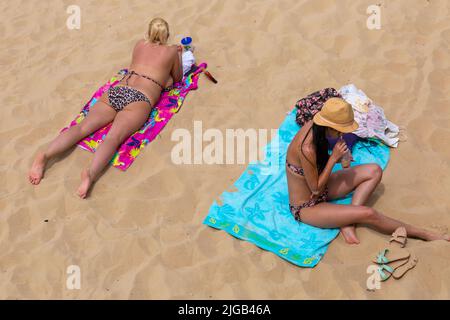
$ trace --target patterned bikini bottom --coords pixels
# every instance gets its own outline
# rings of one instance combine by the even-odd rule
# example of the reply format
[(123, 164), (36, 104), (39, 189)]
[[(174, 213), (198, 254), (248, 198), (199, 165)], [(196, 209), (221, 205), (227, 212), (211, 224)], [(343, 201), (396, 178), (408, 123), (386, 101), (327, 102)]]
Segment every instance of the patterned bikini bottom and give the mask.
[(125, 86), (118, 86), (108, 89), (108, 97), (110, 105), (118, 112), (122, 110), (126, 106), (131, 103), (143, 101), (149, 103), (151, 108), (152, 105), (149, 99), (141, 92), (131, 87)]
[(325, 189), (321, 195), (317, 198), (316, 199), (312, 199), (300, 205), (289, 205), (291, 213), (292, 213), (297, 221), (301, 222), (301, 210), (305, 208), (311, 207), (323, 202), (326, 202), (328, 199), (328, 187), (325, 187)]

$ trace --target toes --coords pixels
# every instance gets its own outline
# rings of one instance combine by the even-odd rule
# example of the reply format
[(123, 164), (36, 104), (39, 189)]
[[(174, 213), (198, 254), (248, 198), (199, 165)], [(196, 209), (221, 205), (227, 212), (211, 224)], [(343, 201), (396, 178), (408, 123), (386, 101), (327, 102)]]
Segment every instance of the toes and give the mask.
[(35, 185), (40, 183), (38, 182), (40, 182), (42, 177), (40, 175), (33, 172), (30, 172), (28, 176), (28, 178), (30, 182), (31, 183)]
[(39, 178), (35, 177), (29, 177), (29, 180), (31, 184), (35, 185), (39, 184), (40, 180)]
[(81, 199), (85, 199), (86, 197), (87, 191), (84, 191), (85, 188), (81, 188), (81, 187), (77, 190), (77, 194)]
[(360, 243), (359, 239), (352, 237), (354, 238), (351, 238), (347, 239), (347, 243), (351, 245), (356, 244), (354, 245), (360, 244)]

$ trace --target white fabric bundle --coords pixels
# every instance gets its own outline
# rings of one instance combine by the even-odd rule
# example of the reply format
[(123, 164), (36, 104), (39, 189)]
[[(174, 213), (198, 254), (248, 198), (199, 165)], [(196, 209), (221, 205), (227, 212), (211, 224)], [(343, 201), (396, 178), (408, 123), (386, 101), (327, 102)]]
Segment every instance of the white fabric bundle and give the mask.
[(184, 76), (191, 68), (194, 63), (195, 65), (195, 58), (193, 54), (189, 49), (188, 51), (184, 51), (182, 54), (183, 73)]
[(386, 119), (383, 109), (372, 102), (363, 91), (358, 89), (355, 85), (350, 84), (340, 88), (339, 92), (345, 101), (351, 104), (354, 112), (355, 120), (359, 125), (359, 128), (353, 133), (360, 137), (365, 138), (375, 137), (380, 139), (387, 145), (391, 147), (397, 147), (399, 140), (399, 127), (393, 123)]

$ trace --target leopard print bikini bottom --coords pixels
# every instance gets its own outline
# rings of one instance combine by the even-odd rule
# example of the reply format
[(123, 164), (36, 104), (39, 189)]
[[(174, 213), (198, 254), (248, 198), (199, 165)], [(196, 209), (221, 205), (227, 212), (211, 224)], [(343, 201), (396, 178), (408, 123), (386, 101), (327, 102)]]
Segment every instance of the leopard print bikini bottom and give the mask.
[(138, 102), (143, 101), (149, 103), (151, 108), (152, 105), (149, 99), (141, 92), (131, 87), (125, 86), (117, 86), (109, 89), (108, 94), (109, 104), (118, 112), (122, 110), (125, 106), (134, 102)]

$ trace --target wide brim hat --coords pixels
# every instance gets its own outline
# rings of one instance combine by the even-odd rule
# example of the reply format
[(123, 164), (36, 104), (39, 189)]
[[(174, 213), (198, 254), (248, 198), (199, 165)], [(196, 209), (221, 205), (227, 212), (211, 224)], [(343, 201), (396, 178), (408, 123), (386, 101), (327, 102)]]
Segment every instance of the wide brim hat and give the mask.
[(329, 127), (343, 133), (349, 133), (353, 132), (358, 129), (359, 125), (354, 119), (354, 113), (351, 105), (344, 100), (340, 98), (329, 98), (324, 104), (322, 108), (319, 112), (314, 115), (313, 122), (318, 125)]

